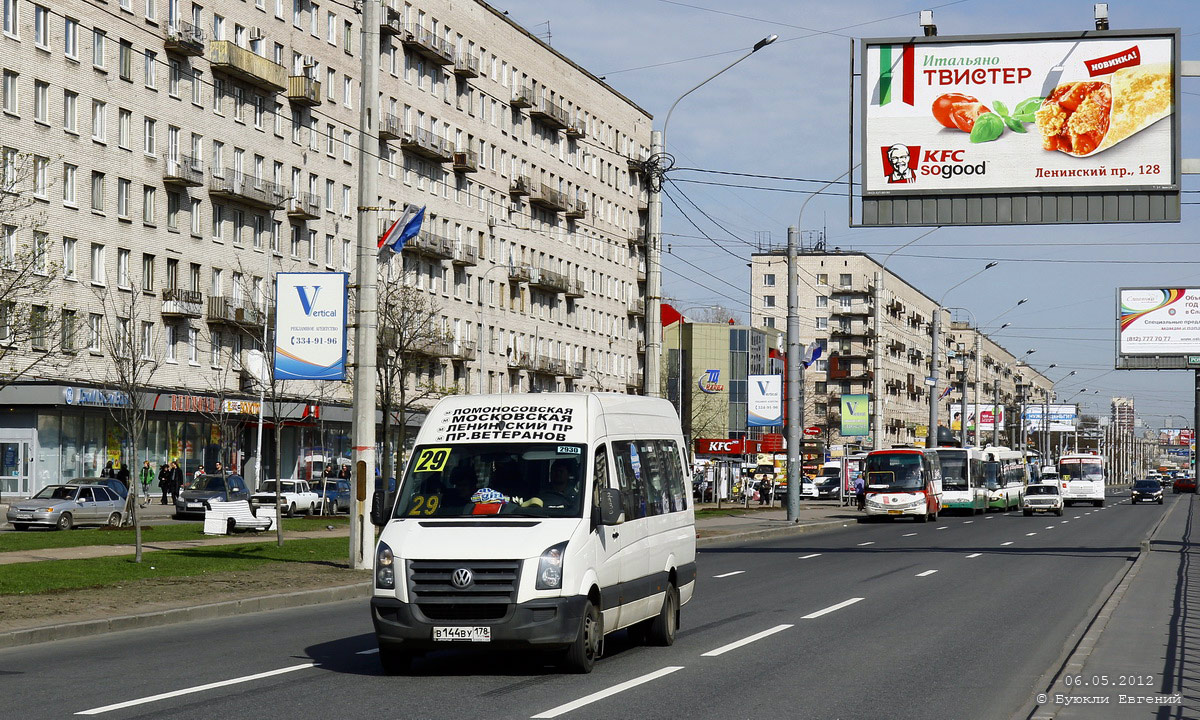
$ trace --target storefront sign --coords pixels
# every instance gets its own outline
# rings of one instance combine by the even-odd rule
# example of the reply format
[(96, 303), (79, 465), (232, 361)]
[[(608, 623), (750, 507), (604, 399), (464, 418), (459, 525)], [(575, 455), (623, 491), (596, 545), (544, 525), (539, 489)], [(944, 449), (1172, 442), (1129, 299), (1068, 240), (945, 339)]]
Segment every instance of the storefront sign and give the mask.
[(697, 382), (698, 389), (707, 394), (715, 394), (724, 390), (724, 386), (719, 383), (720, 373), (720, 369), (706, 369)]
[(256, 415), (260, 413), (260, 403), (255, 401), (239, 400), (226, 400), (224, 403), (224, 413), (229, 414)]
[(106, 407), (127, 407), (130, 403), (128, 394), (120, 391), (112, 391), (100, 389), (76, 387), (72, 386), (63, 389), (64, 402), (68, 405)]
[(761, 449), (759, 441), (743, 439), (706, 439), (702, 438), (695, 441), (696, 454), (701, 455), (732, 455), (757, 454)]
[(275, 377), (280, 380), (344, 380), (346, 375), (347, 335), (347, 273), (277, 273), (276, 335), (274, 359)]

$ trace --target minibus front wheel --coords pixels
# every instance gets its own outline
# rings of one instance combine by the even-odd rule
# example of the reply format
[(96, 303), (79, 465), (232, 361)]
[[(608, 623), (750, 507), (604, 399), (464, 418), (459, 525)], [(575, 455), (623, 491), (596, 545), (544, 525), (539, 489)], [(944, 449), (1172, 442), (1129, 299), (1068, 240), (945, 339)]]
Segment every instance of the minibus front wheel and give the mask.
[(601, 654), (603, 638), (603, 621), (599, 610), (594, 600), (589, 600), (580, 623), (579, 631), (575, 640), (567, 649), (565, 655), (565, 664), (568, 670), (582, 674), (590, 673)]

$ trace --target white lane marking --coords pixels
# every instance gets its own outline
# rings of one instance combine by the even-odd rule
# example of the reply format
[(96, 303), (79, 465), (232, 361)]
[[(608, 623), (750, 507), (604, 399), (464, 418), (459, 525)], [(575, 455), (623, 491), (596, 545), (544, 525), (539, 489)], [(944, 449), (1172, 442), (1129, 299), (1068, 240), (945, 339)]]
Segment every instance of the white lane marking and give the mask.
[(702, 654), (702, 657), (715, 657), (761, 639), (782, 631), (793, 627), (793, 624), (781, 624), (750, 636)]
[(1038, 533), (1034, 532), (1029, 532), (1031, 533), (1026, 533), (1026, 535), (1027, 537), (1036, 535)]
[(913, 532), (914, 533), (908, 533), (901, 536), (903, 537), (908, 537), (917, 535), (917, 533)]
[(357, 652), (356, 655), (364, 655), (375, 654), (379, 652), (378, 648), (372, 648), (367, 650)]
[(947, 526), (941, 526), (934, 529), (939, 530), (947, 529), (949, 527)]
[(163, 693), (156, 695), (78, 712), (75, 715), (94, 715), (135, 706), (200, 692), (216, 688), (243, 683), (314, 667), (318, 664), (313, 662), (278, 669), (255, 674)]
[(618, 684), (536, 715), (530, 717), (534, 719), (553, 718), (558, 716), (653, 680), (683, 669), (683, 666), (669, 666), (661, 669)]
[(1046, 526), (1045, 530), (1046, 529), (1048, 530), (1050, 529), (1054, 529), (1055, 526)]
[(969, 521), (964, 521), (963, 525), (964, 524), (970, 524), (974, 522), (973, 520), (967, 520)]
[(864, 599), (865, 598), (851, 598), (851, 599), (841, 602), (818, 611), (814, 612), (802, 617), (801, 619), (814, 619), (849, 606), (854, 604)]
[(1073, 516), (1073, 519), (1080, 519), (1080, 516)]
[(868, 542), (859, 543), (858, 546), (867, 546), (875, 544), (874, 541), (866, 541)]
[(1069, 523), (1069, 520), (1064, 520), (1060, 521), (1060, 524), (1064, 524)]
[(984, 518), (987, 520), (994, 519), (993, 516), (988, 516)]
[(916, 574), (916, 577), (923, 577), (931, 575), (939, 571), (935, 569), (933, 570), (929, 570)]
[(809, 559), (817, 557), (821, 555), (821, 553), (813, 553), (808, 555), (799, 557), (799, 559)]
[(1002, 545), (1000, 546), (1008, 546), (1013, 544), (1013, 541), (1008, 541), (1000, 544)]
[(968, 558), (973, 558), (978, 557), (982, 555), (982, 553), (975, 553), (965, 556)]
[(716, 578), (724, 578), (744, 573), (745, 571), (740, 570), (738, 571), (733, 571), (718, 575), (712, 577)]

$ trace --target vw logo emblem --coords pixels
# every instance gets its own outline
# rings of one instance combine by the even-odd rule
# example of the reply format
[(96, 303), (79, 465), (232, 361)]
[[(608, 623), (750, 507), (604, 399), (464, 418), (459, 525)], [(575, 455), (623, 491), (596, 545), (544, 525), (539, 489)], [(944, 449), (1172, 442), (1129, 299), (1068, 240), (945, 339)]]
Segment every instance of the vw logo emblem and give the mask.
[(465, 589), (471, 586), (473, 582), (473, 575), (470, 569), (464, 568), (458, 568), (452, 575), (451, 581), (453, 586), (460, 589)]

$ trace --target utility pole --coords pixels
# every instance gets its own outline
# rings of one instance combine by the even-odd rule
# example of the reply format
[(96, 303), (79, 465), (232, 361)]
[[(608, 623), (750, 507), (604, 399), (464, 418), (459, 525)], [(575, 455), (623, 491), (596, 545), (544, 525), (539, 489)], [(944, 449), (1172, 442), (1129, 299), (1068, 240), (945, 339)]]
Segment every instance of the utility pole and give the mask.
[(661, 192), (665, 176), (662, 165), (664, 149), (662, 131), (652, 131), (650, 163), (654, 166), (649, 168), (648, 227), (646, 262), (647, 283), (646, 288), (645, 328), (646, 346), (643, 392), (648, 397), (660, 397), (661, 353), (662, 349), (661, 300), (661, 229), (662, 215)]
[(800, 398), (802, 390), (802, 375), (801, 368), (804, 362), (799, 335), (799, 286), (797, 249), (799, 228), (789, 226), (787, 234), (788, 305), (786, 327), (787, 353), (786, 357), (787, 405), (786, 409), (787, 479), (787, 520), (794, 522), (798, 518), (800, 493), (802, 480), (801, 451), (801, 424), (802, 406)]
[(375, 532), (370, 517), (376, 470), (376, 366), (378, 314), (377, 279), (377, 170), (368, 153), (378, 149), (376, 108), (379, 94), (378, 64), (379, 60), (379, 2), (368, 0), (362, 4), (360, 121), (358, 144), (358, 182), (359, 190), (357, 243), (354, 366), (352, 401), (353, 414), (352, 443), (355, 461), (356, 486), (353, 495), (351, 519), (349, 565), (351, 569), (373, 569)]
[[(981, 329), (976, 323), (975, 332), (974, 371), (974, 399), (975, 411), (974, 434), (974, 445), (981, 447), (982, 445), (981, 439), (980, 414), (981, 414), (979, 401), (980, 397), (981, 333)], [(966, 399), (965, 384), (964, 382), (963, 403)]]
[(872, 424), (873, 450), (883, 449), (884, 423), (883, 417), (884, 403), (883, 395), (884, 385), (882, 377), (882, 353), (883, 349), (881, 319), (882, 305), (885, 297), (884, 290), (884, 281), (886, 273), (881, 265), (881, 270), (874, 273), (875, 290), (872, 311), (872, 327), (874, 334), (872, 349), (873, 375), (872, 380), (873, 410)]
[(937, 435), (938, 425), (938, 405), (939, 401), (937, 384), (939, 368), (940, 342), (941, 308), (940, 304), (933, 309), (932, 328), (932, 352), (930, 362), (930, 376), (933, 380), (933, 384), (929, 385), (930, 400), (928, 417), (929, 421), (926, 443), (927, 448), (937, 447), (938, 440)]

